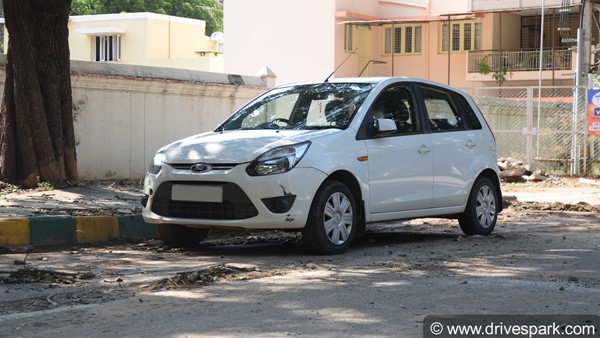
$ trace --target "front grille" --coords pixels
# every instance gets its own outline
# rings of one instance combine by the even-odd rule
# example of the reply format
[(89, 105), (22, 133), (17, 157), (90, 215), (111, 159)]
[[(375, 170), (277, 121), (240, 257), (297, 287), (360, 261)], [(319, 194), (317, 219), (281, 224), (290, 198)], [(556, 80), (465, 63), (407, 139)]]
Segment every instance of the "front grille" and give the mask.
[(221, 220), (236, 220), (245, 219), (257, 216), (258, 212), (248, 197), (238, 185), (231, 183), (209, 183), (212, 185), (221, 185), (223, 188), (223, 203), (205, 202), (176, 201), (171, 199), (171, 193), (173, 184), (197, 185), (210, 184), (201, 182), (165, 182), (159, 186), (154, 195), (152, 203), (152, 212), (158, 215), (165, 217), (196, 219)]
[[(230, 170), (234, 168), (238, 164), (209, 164), (211, 168), (211, 170)], [(191, 167), (196, 163), (191, 163), (193, 164), (168, 164), (172, 167), (177, 170), (191, 170)]]

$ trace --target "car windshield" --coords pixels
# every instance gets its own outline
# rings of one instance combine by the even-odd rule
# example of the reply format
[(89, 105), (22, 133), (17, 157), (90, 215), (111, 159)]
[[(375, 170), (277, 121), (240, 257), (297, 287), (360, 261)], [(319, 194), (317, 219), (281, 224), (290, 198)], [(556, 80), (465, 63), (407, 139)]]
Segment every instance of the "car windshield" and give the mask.
[(298, 129), (296, 130), (335, 128), (346, 129), (354, 115), (368, 94), (373, 88), (375, 84), (365, 83), (318, 83), (320, 84), (300, 85), (272, 89), (234, 114), (219, 127), (217, 131), (245, 129)]

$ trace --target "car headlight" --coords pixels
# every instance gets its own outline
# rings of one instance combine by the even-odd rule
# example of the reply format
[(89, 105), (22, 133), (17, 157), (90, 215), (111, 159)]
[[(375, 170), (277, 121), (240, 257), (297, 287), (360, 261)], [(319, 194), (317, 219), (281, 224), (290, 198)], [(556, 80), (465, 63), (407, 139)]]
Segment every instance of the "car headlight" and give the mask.
[(250, 163), (246, 170), (250, 176), (260, 176), (283, 173), (287, 172), (296, 166), (306, 152), (310, 145), (310, 141), (296, 144), (283, 146), (272, 149), (263, 154)]
[(153, 158), (151, 162), (148, 171), (149, 175), (150, 174), (156, 175), (157, 174), (161, 171), (162, 165), (165, 159), (165, 155), (161, 152), (157, 152)]

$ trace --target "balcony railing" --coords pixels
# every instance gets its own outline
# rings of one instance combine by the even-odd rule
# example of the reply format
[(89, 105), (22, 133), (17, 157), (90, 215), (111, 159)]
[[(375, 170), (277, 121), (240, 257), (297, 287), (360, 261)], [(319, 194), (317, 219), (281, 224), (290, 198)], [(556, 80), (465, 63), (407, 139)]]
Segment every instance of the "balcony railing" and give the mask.
[(543, 50), (541, 59), (539, 50), (494, 50), (470, 51), (468, 55), (468, 73), (491, 73), (505, 70), (509, 72), (530, 71), (538, 71), (540, 68), (540, 59), (542, 62), (542, 70), (572, 70), (573, 54), (570, 49)]

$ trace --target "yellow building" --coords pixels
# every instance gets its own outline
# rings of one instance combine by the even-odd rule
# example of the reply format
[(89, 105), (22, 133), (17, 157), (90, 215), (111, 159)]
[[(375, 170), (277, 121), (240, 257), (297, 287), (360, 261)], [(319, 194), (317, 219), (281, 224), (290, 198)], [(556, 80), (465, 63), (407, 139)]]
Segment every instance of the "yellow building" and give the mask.
[[(215, 33), (210, 37), (205, 36), (205, 21), (151, 13), (145, 13), (133, 13), (71, 16), (69, 20), (69, 45), (72, 60), (77, 60), (97, 62), (113, 62), (125, 64), (178, 68), (214, 72), (223, 72), (222, 41), (223, 34)], [(4, 53), (6, 53), (8, 35), (5, 31)]]

